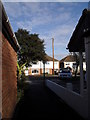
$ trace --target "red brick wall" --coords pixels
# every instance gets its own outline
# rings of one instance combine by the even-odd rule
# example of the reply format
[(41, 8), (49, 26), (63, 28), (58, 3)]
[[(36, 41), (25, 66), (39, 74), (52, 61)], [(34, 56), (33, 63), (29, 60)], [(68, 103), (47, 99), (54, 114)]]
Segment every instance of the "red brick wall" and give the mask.
[(52, 74), (52, 69), (50, 69), (50, 74)]
[(32, 74), (31, 67), (28, 71), (28, 74), (31, 75)]
[(2, 113), (2, 40), (1, 42), (2, 38), (1, 33), (0, 35), (0, 113)]
[(40, 74), (44, 73), (43, 72), (43, 69), (40, 69)]
[(5, 118), (10, 118), (12, 114), (16, 104), (17, 94), (17, 80), (16, 75), (17, 73), (16, 74), (17, 68), (17, 58), (16, 53), (12, 47), (9, 43), (7, 39), (6, 40), (4, 36), (2, 36), (2, 117)]

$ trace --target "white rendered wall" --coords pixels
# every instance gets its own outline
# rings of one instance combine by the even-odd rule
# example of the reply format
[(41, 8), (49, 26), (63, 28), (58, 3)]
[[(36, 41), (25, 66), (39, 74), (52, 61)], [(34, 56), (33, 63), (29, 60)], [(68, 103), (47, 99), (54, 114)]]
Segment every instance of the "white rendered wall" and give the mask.
[(57, 95), (62, 99), (71, 107), (81, 115), (82, 117), (87, 118), (88, 116), (88, 103), (87, 94), (84, 94), (84, 96), (81, 96), (81, 95), (77, 93), (72, 91), (73, 90), (68, 89), (57, 84), (56, 83), (49, 80), (44, 81), (46, 82), (46, 86), (50, 89)]
[[(64, 68), (65, 68), (69, 66), (71, 68), (73, 69), (73, 63), (76, 63), (76, 62), (64, 62)], [(83, 70), (85, 70), (86, 71), (86, 62), (83, 62)], [(78, 68), (78, 70), (81, 68)], [(79, 67), (81, 67), (79, 66)]]
[(64, 62), (64, 66), (65, 68), (69, 66), (71, 68), (73, 68), (73, 63), (77, 63), (75, 62)]
[[(39, 69), (42, 68), (43, 70), (43, 62), (42, 61), (38, 61), (37, 64), (31, 64), (33, 65), (29, 68)], [(53, 69), (53, 61), (47, 61), (47, 63), (45, 63), (45, 68), (48, 68)], [(54, 67), (55, 69), (59, 69), (59, 61), (55, 62), (54, 63)]]

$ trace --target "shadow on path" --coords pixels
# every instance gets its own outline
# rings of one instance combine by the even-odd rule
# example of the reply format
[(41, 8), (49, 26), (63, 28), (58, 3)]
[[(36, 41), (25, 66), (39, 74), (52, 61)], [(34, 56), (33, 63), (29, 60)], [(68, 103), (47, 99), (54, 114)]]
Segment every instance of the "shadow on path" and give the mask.
[(71, 120), (83, 120), (78, 114), (67, 105), (57, 96), (43, 84), (43, 80), (33, 80), (28, 82), (28, 87), (25, 91), (24, 97), (20, 100), (16, 107), (13, 117), (13, 120), (20, 120), (24, 118), (25, 120), (29, 120), (37, 118), (41, 119), (39, 118), (43, 119), (42, 120), (46, 118), (49, 119), (53, 119), (57, 120), (58, 119), (62, 120), (66, 119)]

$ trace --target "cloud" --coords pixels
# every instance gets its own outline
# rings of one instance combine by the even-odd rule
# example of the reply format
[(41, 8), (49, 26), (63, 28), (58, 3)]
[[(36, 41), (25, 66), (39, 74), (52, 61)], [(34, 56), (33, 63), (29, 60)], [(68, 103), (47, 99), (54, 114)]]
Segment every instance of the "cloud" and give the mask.
[[(52, 31), (45, 33), (44, 37), (43, 35), (40, 35), (40, 39), (41, 38), (45, 40), (46, 50), (46, 52), (50, 53), (48, 54), (52, 53), (52, 37), (54, 37), (54, 44), (55, 50), (55, 54), (59, 54), (55, 56), (57, 57), (55, 58), (59, 58), (59, 59), (65, 56), (66, 54), (67, 56), (68, 51), (66, 49), (67, 45), (69, 41), (75, 25), (75, 22), (74, 25), (72, 21), (71, 24), (67, 24), (69, 23), (62, 25), (64, 24), (57, 26), (59, 27), (55, 27)], [(63, 53), (63, 55), (60, 54)]]
[[(8, 16), (10, 16), (11, 23), (13, 21), (17, 21), (18, 18), (18, 24), (16, 25), (22, 26), (26, 28), (29, 26), (27, 25), (34, 27), (41, 25), (54, 24), (58, 23), (61, 24), (64, 22), (70, 21), (71, 13), (72, 9), (73, 8), (69, 7), (68, 8), (64, 6), (65, 7), (61, 7), (61, 6), (57, 8), (55, 8), (55, 4), (51, 3), (50, 2), (48, 6), (48, 3), (30, 3), (24, 2), (26, 3), (19, 3), (21, 2), (17, 3), (17, 1), (14, 5), (14, 3), (5, 3), (5, 7), (8, 14)], [(74, 7), (77, 4), (75, 3), (76, 4), (71, 3), (68, 5), (71, 6), (71, 4), (73, 4)], [(56, 9), (54, 14), (54, 11), (51, 9)], [(61, 2), (60, 4), (62, 4)]]
[(17, 28), (21, 28), (26, 29), (29, 31), (33, 30), (32, 29), (31, 22), (29, 21), (25, 22), (21, 21), (16, 23), (17, 27)]
[(9, 16), (13, 19), (15, 19), (21, 16), (23, 13), (22, 7), (20, 3), (18, 2), (15, 3), (15, 5), (12, 1), (11, 3), (8, 2), (4, 3), (4, 4), (6, 12), (8, 15)]
[[(66, 24), (66, 25), (59, 25), (58, 27), (55, 28), (53, 30), (45, 35), (44, 36), (40, 36), (41, 38), (45, 39), (46, 45), (48, 45), (50, 40), (50, 38), (54, 37), (55, 40), (55, 46), (62, 46), (63, 47), (66, 46), (67, 41), (68, 41), (73, 29), (73, 27), (74, 25), (73, 24), (71, 26)], [(68, 39), (68, 40), (67, 40)]]
[[(50, 54), (52, 53), (52, 37), (54, 37), (55, 43), (55, 51), (56, 57), (61, 57), (67, 54), (66, 48), (69, 41), (72, 33), (75, 27), (80, 15), (80, 11), (79, 13), (78, 8), (80, 9), (80, 4), (76, 3), (62, 3), (64, 2), (58, 3), (39, 3), (41, 2), (33, 3), (35, 2), (27, 3), (29, 2), (22, 3), (18, 2), (16, 3), (4, 3), (5, 5), (5, 7), (13, 27), (15, 31), (19, 28), (27, 29), (27, 30), (32, 32), (33, 33), (38, 33), (40, 38), (45, 40), (46, 53)], [(77, 10), (76, 8), (77, 6)]]
[(8, 15), (12, 21), (14, 21), (18, 19), (20, 25), (20, 21), (22, 25), (25, 21), (25, 24), (31, 23), (31, 25), (36, 26), (36, 25), (40, 25), (41, 23), (41, 25), (49, 22), (52, 20), (52, 17), (49, 12), (47, 7), (41, 8), (41, 4), (39, 3), (26, 3), (28, 2), (24, 3), (17, 3), (17, 1), (14, 5), (14, 3), (4, 3), (5, 7), (6, 10)]

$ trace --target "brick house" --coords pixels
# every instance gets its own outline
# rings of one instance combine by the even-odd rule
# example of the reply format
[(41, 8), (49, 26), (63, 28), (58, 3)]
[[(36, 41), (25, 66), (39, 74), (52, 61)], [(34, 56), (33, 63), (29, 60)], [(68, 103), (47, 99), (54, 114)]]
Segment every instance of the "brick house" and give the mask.
[(0, 3), (0, 13), (1, 11), (0, 16), (0, 118), (11, 118), (12, 114), (16, 104), (17, 98), (17, 51), (19, 48), (19, 46), (15, 36), (15, 34), (14, 34), (9, 21), (4, 8), (1, 2)]

